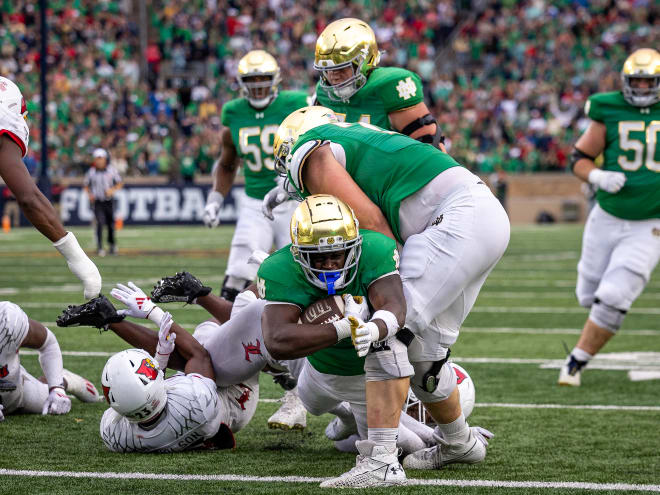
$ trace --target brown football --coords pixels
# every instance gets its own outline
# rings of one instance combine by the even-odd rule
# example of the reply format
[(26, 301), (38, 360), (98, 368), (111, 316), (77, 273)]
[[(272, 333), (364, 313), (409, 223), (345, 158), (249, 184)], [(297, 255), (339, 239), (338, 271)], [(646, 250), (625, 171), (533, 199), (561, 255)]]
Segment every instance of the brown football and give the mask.
[(301, 317), (301, 322), (309, 324), (321, 324), (333, 322), (343, 318), (344, 306), (343, 300), (341, 296), (333, 295), (317, 301), (306, 308)]

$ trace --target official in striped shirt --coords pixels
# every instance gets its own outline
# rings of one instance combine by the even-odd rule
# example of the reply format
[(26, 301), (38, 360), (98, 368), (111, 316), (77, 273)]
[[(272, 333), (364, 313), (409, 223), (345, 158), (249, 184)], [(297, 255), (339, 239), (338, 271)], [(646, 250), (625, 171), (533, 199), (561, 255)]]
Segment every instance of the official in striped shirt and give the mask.
[(93, 166), (86, 172), (84, 180), (84, 189), (88, 195), (90, 202), (93, 206), (96, 222), (97, 252), (98, 256), (105, 256), (106, 252), (103, 248), (102, 236), (104, 224), (108, 226), (108, 241), (110, 254), (117, 254), (114, 229), (114, 194), (124, 185), (117, 170), (108, 164), (109, 158), (107, 151), (101, 148), (96, 148), (93, 153)]

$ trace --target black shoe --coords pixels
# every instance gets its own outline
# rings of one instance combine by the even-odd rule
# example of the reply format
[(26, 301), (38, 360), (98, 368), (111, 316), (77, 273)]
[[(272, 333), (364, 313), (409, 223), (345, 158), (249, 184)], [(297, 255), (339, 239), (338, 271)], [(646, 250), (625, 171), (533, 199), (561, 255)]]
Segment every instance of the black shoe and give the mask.
[(162, 278), (154, 287), (151, 293), (151, 300), (156, 303), (183, 302), (190, 303), (198, 297), (206, 296), (211, 293), (212, 289), (203, 285), (201, 281), (186, 271), (176, 273), (174, 276)]
[(277, 384), (281, 386), (285, 391), (289, 391), (294, 389), (297, 384), (297, 379), (295, 378), (287, 372), (285, 372), (278, 374), (273, 374), (273, 381)]
[(78, 326), (92, 326), (98, 328), (107, 330), (108, 324), (120, 322), (124, 319), (124, 315), (119, 315), (110, 301), (104, 295), (101, 295), (81, 305), (76, 306), (71, 305), (66, 309), (57, 317), (56, 322), (57, 326), (63, 327)]

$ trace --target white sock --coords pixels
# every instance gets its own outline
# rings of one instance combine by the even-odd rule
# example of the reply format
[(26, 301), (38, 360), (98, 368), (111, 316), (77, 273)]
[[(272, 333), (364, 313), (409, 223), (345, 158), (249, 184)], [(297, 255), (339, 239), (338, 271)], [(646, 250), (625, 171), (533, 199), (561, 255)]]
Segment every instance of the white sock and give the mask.
[(594, 356), (581, 349), (580, 350), (577, 346), (571, 351), (571, 355), (577, 360), (580, 361), (589, 362)]
[(372, 441), (377, 445), (386, 447), (389, 452), (395, 451), (398, 437), (398, 428), (368, 428), (368, 440)]
[(445, 440), (451, 444), (464, 443), (468, 440), (470, 432), (468, 425), (462, 412), (461, 414), (457, 419), (450, 423), (446, 424), (438, 424), (438, 428), (442, 433)]

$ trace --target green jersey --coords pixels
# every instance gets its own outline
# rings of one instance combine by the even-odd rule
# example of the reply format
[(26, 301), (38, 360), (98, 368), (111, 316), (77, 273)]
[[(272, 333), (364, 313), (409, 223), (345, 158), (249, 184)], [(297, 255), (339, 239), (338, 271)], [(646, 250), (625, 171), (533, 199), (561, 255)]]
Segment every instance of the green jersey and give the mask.
[(337, 115), (340, 121), (351, 122), (366, 122), (387, 129), (391, 129), (388, 114), (423, 102), (423, 90), (420, 77), (416, 74), (405, 69), (392, 67), (374, 68), (369, 75), (366, 84), (352, 96), (348, 102), (332, 100), (320, 87), (320, 83), (317, 84), (316, 92), (317, 104), (332, 109)]
[(660, 147), (657, 143), (660, 139), (660, 102), (648, 107), (635, 107), (626, 102), (621, 92), (596, 93), (588, 99), (585, 108), (586, 115), (593, 120), (602, 123), (606, 126), (606, 142), (604, 153), (603, 169), (607, 171), (623, 172), (626, 176), (626, 183), (618, 193), (613, 194), (599, 189), (596, 196), (599, 206), (612, 215), (622, 219), (637, 220), (660, 218)]
[(360, 123), (351, 124), (339, 123), (323, 125), (312, 129), (299, 138), (292, 151), (292, 157), (289, 167), (292, 182), (305, 197), (310, 194), (305, 191), (301, 173), (305, 158), (320, 144), (328, 141), (341, 145), (345, 154), (345, 168), (357, 184), (373, 203), (379, 206), (397, 239), (402, 243), (399, 225), (399, 209), (401, 201), (419, 190), (441, 173), (451, 167), (460, 166), (452, 157), (429, 144), (423, 143), (398, 133), (383, 130), (368, 124)]
[[(257, 284), (260, 297), (270, 301), (278, 301), (295, 304), (303, 309), (315, 302), (328, 296), (327, 292), (309, 283), (300, 265), (295, 261), (288, 245), (275, 252), (262, 263), (257, 273)], [(368, 287), (376, 280), (388, 274), (397, 273), (399, 257), (394, 240), (376, 232), (361, 229), (362, 239), (362, 253), (358, 264), (356, 277), (348, 286), (337, 293), (357, 296), (368, 296)], [(337, 342), (334, 346), (317, 351), (307, 358), (312, 366), (321, 373), (345, 376), (360, 375), (364, 373), (364, 357), (358, 357), (350, 337)]]
[(291, 112), (308, 105), (307, 94), (299, 91), (281, 91), (275, 99), (266, 107), (262, 109), (256, 109), (251, 106), (246, 98), (238, 98), (225, 103), (222, 108), (222, 125), (229, 127), (238, 156), (243, 160), (245, 183), (245, 192), (251, 198), (262, 199), (269, 190), (275, 187), (277, 174), (273, 169), (274, 162), (273, 147), (274, 137), (280, 124)]

